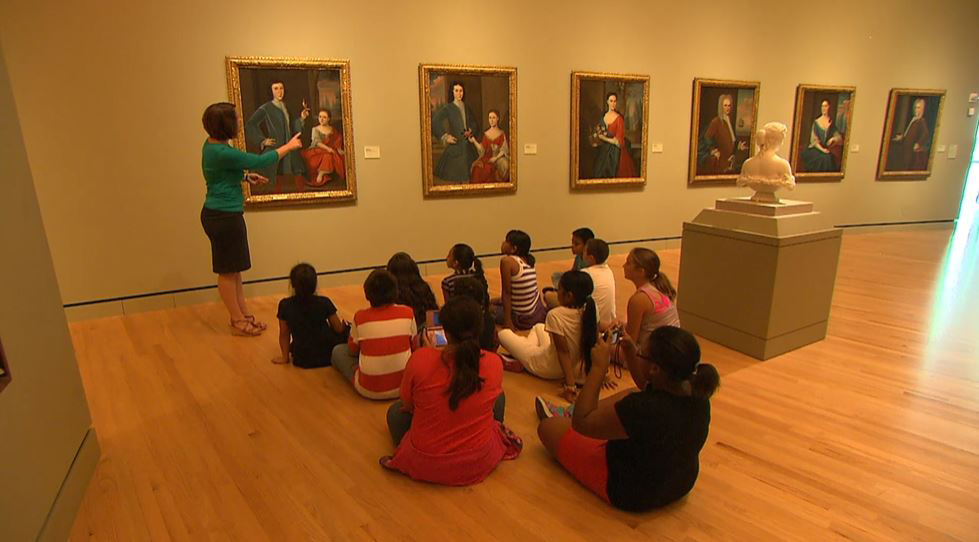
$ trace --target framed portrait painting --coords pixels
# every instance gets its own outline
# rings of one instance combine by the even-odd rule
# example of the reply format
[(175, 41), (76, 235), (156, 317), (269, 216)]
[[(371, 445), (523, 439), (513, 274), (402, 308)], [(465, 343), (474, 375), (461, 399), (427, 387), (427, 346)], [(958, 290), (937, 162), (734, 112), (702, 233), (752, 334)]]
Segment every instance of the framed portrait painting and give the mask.
[(259, 206), (356, 200), (355, 158), (351, 108), (349, 61), (343, 60), (256, 57), (228, 57), (226, 61), (229, 96), (239, 112), (238, 132), (234, 140), (235, 147), (254, 153), (261, 153), (285, 144), (296, 132), (301, 133), (303, 148), (285, 155), (275, 165), (256, 172), (269, 179), (268, 184), (244, 184), (246, 206)]
[(878, 164), (877, 180), (924, 179), (930, 176), (934, 152), (934, 142), (938, 131), (944, 100), (945, 90), (935, 90), (895, 88), (890, 93)]
[(816, 180), (840, 180), (844, 177), (848, 151), (849, 133), (852, 126), (852, 113), (855, 101), (855, 87), (811, 85), (798, 85), (796, 96), (796, 105), (792, 140), (791, 165), (797, 181)]
[(754, 152), (754, 140), (760, 91), (760, 82), (706, 79), (698, 78), (694, 80), (688, 183), (692, 184), (703, 182), (736, 182), (742, 165)]
[(643, 185), (646, 180), (646, 160), (647, 152), (649, 77), (642, 75), (583, 72), (573, 72), (571, 99), (571, 188), (616, 185)]
[(419, 71), (423, 188), (425, 196), (444, 196), (515, 191), (517, 184), (517, 120), (516, 113), (517, 95), (516, 68), (507, 67), (429, 64), (420, 64)]

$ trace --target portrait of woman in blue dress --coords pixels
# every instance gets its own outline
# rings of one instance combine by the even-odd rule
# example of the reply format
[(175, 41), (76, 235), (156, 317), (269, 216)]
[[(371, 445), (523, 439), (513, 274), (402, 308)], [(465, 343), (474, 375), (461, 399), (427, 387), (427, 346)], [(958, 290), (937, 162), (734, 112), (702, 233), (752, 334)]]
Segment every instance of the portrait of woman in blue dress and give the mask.
[(840, 172), (844, 135), (837, 127), (830, 114), (831, 105), (829, 101), (825, 99), (820, 102), (820, 116), (813, 121), (810, 135), (809, 146), (801, 152), (802, 172)]

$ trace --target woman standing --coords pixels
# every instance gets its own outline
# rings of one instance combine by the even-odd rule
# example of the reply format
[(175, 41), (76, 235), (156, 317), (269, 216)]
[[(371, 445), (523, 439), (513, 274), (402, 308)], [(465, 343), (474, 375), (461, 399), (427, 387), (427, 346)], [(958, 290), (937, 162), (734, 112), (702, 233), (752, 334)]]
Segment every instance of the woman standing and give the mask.
[(472, 165), (470, 178), (473, 183), (509, 182), (509, 147), (505, 132), (499, 126), (500, 112), (494, 109), (488, 112), (488, 121), (489, 127), (484, 133), (481, 141), (477, 141), (475, 137), (470, 137), (469, 141), (474, 145), (479, 157)]
[(223, 102), (208, 106), (203, 115), (203, 125), (209, 136), (202, 146), (202, 169), (208, 191), (201, 213), (201, 223), (211, 245), (213, 271), (218, 275), (217, 285), (220, 296), (229, 313), (233, 333), (248, 336), (258, 336), (268, 327), (248, 312), (243, 291), (241, 273), (251, 267), (243, 209), (244, 198), (241, 184), (243, 180), (255, 185), (268, 183), (268, 179), (256, 173), (245, 174), (244, 169), (258, 169), (273, 165), (289, 152), (302, 148), (298, 133), (288, 142), (274, 150), (269, 150), (260, 155), (240, 151), (230, 146), (229, 141), (236, 136), (238, 124), (234, 104)]
[(809, 146), (802, 152), (803, 172), (830, 172), (839, 171), (842, 152), (842, 137), (835, 125), (830, 115), (830, 101), (822, 100), (820, 105), (821, 115), (814, 120), (812, 126)]
[(327, 109), (322, 107), (318, 114), (318, 125), (312, 128), (310, 146), (301, 152), (310, 176), (315, 173), (315, 177), (308, 182), (309, 186), (318, 187), (323, 186), (335, 176), (340, 179), (345, 179), (345, 161), (342, 134), (331, 126), (332, 113)]
[(597, 140), (597, 152), (594, 169), (594, 178), (629, 178), (637, 176), (635, 165), (626, 144), (624, 119), (617, 111), (617, 93), (613, 92), (606, 95), (607, 110), (594, 135)]

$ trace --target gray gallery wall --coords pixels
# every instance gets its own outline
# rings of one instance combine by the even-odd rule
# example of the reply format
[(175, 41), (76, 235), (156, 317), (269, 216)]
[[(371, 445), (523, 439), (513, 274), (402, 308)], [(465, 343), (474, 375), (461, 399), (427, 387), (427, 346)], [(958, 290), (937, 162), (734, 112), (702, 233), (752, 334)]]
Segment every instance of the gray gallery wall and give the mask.
[(17, 119), (6, 66), (0, 48), (0, 115), (4, 120), (0, 125), (0, 176), (3, 180), (4, 197), (0, 198), (0, 306), (0, 335), (13, 380), (0, 392), (0, 541), (66, 539), (76, 511), (99, 454), (71, 342), (28, 162)]

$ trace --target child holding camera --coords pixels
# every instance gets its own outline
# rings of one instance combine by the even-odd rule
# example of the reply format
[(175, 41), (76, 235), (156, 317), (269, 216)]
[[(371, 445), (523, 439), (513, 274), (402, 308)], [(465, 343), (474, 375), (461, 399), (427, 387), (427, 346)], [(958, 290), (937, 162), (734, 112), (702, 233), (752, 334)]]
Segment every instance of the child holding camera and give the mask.
[(605, 501), (622, 510), (640, 512), (664, 506), (681, 498), (693, 488), (699, 472), (699, 454), (707, 438), (710, 420), (710, 398), (720, 384), (718, 372), (712, 365), (700, 362), (700, 349), (696, 339), (690, 333), (673, 326), (663, 326), (652, 332), (636, 353), (637, 344), (623, 337), (623, 349), (632, 350), (637, 363), (632, 374), (640, 390), (628, 390), (602, 400), (598, 397), (609, 363), (609, 344), (600, 339), (591, 354), (593, 365), (571, 415), (565, 408), (561, 416), (541, 397), (537, 397), (537, 411), (541, 421), (538, 428), (539, 437), (552, 456), (578, 481)]

